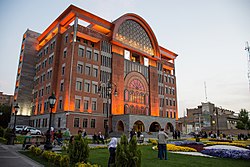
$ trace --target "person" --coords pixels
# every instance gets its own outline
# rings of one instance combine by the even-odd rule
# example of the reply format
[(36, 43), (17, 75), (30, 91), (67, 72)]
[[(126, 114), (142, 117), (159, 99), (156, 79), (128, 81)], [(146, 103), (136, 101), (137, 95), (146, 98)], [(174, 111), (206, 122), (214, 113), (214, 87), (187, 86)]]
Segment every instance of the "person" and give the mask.
[(113, 137), (108, 145), (109, 152), (110, 154), (108, 162), (108, 167), (112, 166), (110, 165), (114, 166), (115, 164), (116, 149), (117, 145), (117, 138)]
[(93, 144), (97, 144), (95, 143), (98, 142), (97, 136), (95, 132), (92, 138), (93, 138)]
[(81, 126), (78, 130), (78, 135), (83, 133), (82, 132)]
[(167, 160), (167, 152), (166, 147), (168, 136), (164, 131), (163, 127), (162, 130), (161, 128), (157, 136), (158, 140), (158, 158)]
[(140, 129), (137, 133), (137, 138), (139, 139), (141, 134)]
[(84, 130), (83, 128), (82, 136), (84, 139), (87, 135), (85, 128)]
[(100, 140), (101, 141), (103, 145), (104, 143), (104, 136), (100, 133), (102, 132), (99, 132), (98, 137), (98, 145)]
[(134, 135), (135, 137), (136, 133), (133, 128), (130, 133), (130, 142), (132, 139)]

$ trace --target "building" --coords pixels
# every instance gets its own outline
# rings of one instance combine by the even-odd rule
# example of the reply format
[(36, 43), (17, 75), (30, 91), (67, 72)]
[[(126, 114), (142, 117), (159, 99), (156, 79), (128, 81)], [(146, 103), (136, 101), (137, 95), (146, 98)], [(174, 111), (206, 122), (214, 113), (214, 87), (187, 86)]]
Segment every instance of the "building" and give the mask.
[(217, 132), (227, 131), (232, 129), (236, 129), (237, 122), (238, 118), (235, 114), (235, 112), (227, 109), (223, 109), (222, 107), (216, 107), (213, 103), (207, 102), (205, 103), (201, 103), (201, 105), (196, 108), (188, 109), (187, 110), (187, 116), (183, 117), (184, 118), (179, 118), (177, 125), (178, 129), (182, 131), (183, 133), (187, 134), (191, 132), (200, 131), (211, 131), (219, 133)]
[(3, 105), (12, 106), (13, 99), (13, 95), (7, 95), (2, 93), (4, 92), (0, 92), (0, 105)]
[[(148, 132), (155, 132), (162, 128), (166, 130), (173, 130), (175, 127), (175, 122), (178, 118), (175, 67), (175, 60), (177, 54), (159, 45), (156, 37), (152, 30), (145, 20), (136, 14), (125, 14), (114, 21), (110, 22), (75, 6), (70, 5), (47, 29), (38, 36), (31, 46), (36, 46), (36, 52), (32, 53), (32, 59), (35, 63), (30, 66), (34, 68), (33, 73), (32, 84), (24, 84), (33, 90), (26, 93), (28, 101), (32, 94), (33, 98), (32, 107), (31, 111), (30, 124), (45, 131), (48, 127), (50, 110), (48, 98), (54, 91), (57, 101), (53, 109), (52, 126), (57, 129), (69, 128), (73, 134), (77, 133), (79, 128), (85, 128), (89, 135), (99, 131), (103, 132), (126, 133), (133, 128), (137, 131)], [(21, 70), (19, 76), (25, 75), (25, 71)], [(16, 102), (20, 103), (17, 95)]]

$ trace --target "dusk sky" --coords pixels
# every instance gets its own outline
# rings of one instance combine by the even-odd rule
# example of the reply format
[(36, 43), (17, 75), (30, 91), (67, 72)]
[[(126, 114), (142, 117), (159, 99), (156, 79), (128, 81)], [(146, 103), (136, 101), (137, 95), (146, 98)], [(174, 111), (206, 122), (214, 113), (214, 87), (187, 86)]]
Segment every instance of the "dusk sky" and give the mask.
[(248, 70), (247, 53), (244, 49), (246, 41), (250, 41), (250, 0), (177, 0), (173, 1), (169, 0), (159, 0), (155, 1), (149, 0), (74, 0), (45, 0), (41, 1), (25, 0), (6, 0), (0, 2), (0, 20), (1, 24), (0, 39), (0, 92), (13, 95), (18, 63), (21, 47), (22, 35), (28, 29), (41, 33), (71, 4), (75, 5), (108, 21), (113, 21), (125, 13), (134, 13), (144, 18), (153, 30), (160, 45), (178, 54), (175, 64), (176, 69), (179, 117), (182, 116), (186, 108), (193, 108), (206, 101), (204, 82), (206, 82), (207, 100), (218, 106), (238, 112), (242, 107), (250, 112), (250, 93), (247, 75)]

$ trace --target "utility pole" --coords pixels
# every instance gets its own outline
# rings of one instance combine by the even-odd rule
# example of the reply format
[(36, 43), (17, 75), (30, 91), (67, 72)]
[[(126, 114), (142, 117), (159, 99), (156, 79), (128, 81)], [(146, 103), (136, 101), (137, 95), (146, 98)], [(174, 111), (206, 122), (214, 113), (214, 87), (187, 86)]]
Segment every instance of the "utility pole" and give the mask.
[(249, 92), (250, 90), (250, 48), (248, 42), (246, 42), (245, 50), (247, 51), (248, 67), (248, 76), (249, 88)]

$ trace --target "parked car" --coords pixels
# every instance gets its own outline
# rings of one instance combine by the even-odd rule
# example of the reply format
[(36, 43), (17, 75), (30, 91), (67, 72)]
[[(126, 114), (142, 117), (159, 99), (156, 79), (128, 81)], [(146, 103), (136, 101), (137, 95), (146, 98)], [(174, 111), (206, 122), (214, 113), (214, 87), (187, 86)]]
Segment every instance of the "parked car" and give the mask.
[(27, 134), (29, 132), (33, 135), (40, 135), (41, 133), (41, 131), (33, 127), (30, 127), (28, 126), (24, 128), (22, 134)]
[(26, 126), (27, 125), (18, 125), (15, 127), (16, 133), (20, 133), (20, 135), (22, 131), (23, 131)]

